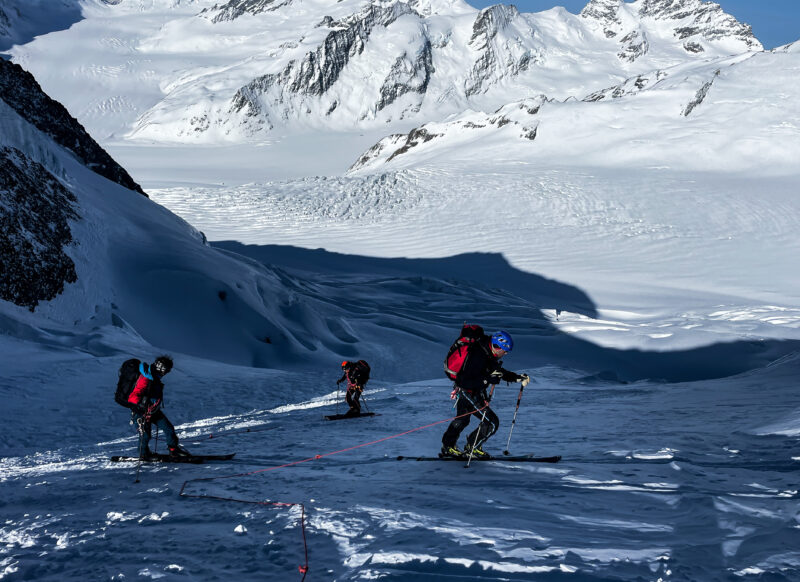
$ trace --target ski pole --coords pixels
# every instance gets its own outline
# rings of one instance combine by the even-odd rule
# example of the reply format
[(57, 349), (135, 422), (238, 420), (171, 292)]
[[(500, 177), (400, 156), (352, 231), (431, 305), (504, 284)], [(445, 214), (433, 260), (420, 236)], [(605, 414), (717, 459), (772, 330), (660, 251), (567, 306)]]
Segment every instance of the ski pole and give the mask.
[(506, 448), (503, 452), (504, 455), (509, 455), (509, 447), (512, 433), (515, 425), (517, 413), (519, 409), (522, 396), (524, 388), (522, 385), (519, 392), (515, 410), (512, 421)]
[(367, 406), (365, 397), (364, 396), (363, 388), (362, 387), (360, 398), (361, 401), (363, 401), (364, 407), (366, 410), (368, 414), (369, 412), (369, 410)]
[[(477, 429), (476, 430), (476, 435), (473, 444), (470, 448), (469, 456), (466, 465), (463, 467), (469, 468), (473, 454), (474, 449), (477, 444), (478, 439), (480, 435), (480, 428), (484, 421), (486, 416), (486, 411), (485, 409), (488, 405), (483, 408), (482, 416)], [(467, 398), (467, 401), (472, 405), (475, 412), (479, 410), (477, 406), (473, 400), (466, 395), (465, 391), (461, 390), (460, 394)]]
[(137, 469), (135, 479), (135, 483), (139, 483), (140, 481), (139, 477), (142, 460), (142, 456), (143, 434), (144, 434), (143, 427), (143, 418), (137, 419), (137, 430), (139, 433), (138, 460), (137, 465)]
[(336, 407), (336, 411), (337, 417), (339, 413), (339, 409), (340, 391), (341, 391), (339, 382), (337, 382), (337, 388)]

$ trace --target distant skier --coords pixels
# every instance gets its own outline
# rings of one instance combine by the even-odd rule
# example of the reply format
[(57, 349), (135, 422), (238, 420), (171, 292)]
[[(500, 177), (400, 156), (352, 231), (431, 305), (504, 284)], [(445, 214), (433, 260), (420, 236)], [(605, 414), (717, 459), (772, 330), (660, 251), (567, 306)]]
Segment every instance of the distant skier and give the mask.
[(356, 361), (342, 361), (342, 368), (343, 375), (337, 382), (338, 385), (347, 380), (347, 386), (345, 398), (350, 410), (345, 415), (352, 416), (357, 416), (361, 414), (360, 397), (369, 379), (370, 371), (370, 367), (365, 360), (360, 360)]
[[(472, 454), (473, 458), (489, 456), (482, 447), (486, 440), (496, 432), (499, 426), (499, 419), (492, 409), (488, 407), (490, 398), (486, 390), (489, 385), (496, 385), (501, 381), (520, 382), (524, 388), (530, 381), (529, 375), (515, 373), (502, 368), (501, 358), (513, 349), (513, 341), (510, 335), (504, 331), (495, 332), (491, 337), (483, 333), (483, 329), (476, 325), (465, 325), (460, 338), (452, 346), (445, 362), (445, 372), (455, 383), (456, 410), (459, 417), (451, 422), (442, 438), (442, 456), (460, 456)], [(473, 415), (482, 420), (478, 426), (467, 438), (467, 443), (463, 451), (458, 449), (456, 445), (460, 435), (470, 422)]]
[(164, 433), (168, 449), (171, 456), (190, 456), (189, 452), (180, 445), (173, 425), (162, 411), (164, 383), (160, 380), (173, 368), (173, 362), (170, 357), (161, 355), (150, 365), (143, 362), (139, 365), (139, 375), (128, 399), (132, 412), (133, 421), (140, 435), (139, 450), (139, 459), (148, 460), (152, 455), (149, 445), (153, 423)]

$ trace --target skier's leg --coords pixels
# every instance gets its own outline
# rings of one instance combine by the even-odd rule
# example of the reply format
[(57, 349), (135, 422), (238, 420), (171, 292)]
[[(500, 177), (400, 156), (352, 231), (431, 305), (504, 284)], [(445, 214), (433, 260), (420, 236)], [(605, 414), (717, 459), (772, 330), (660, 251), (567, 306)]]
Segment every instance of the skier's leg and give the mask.
[(140, 459), (145, 459), (150, 456), (149, 443), (151, 436), (151, 426), (149, 422), (146, 422), (145, 415), (135, 411), (133, 413), (133, 420), (139, 436), (138, 449), (138, 455)]
[(448, 427), (442, 438), (443, 447), (455, 447), (461, 433), (468, 425), (472, 416), (470, 413), (475, 410), (467, 398), (459, 397), (456, 406), (456, 412), (458, 417), (453, 420)]
[(499, 427), (499, 419), (495, 412), (490, 408), (488, 407), (484, 409), (485, 417), (478, 427), (468, 436), (467, 441), (470, 445), (475, 442), (475, 448), (481, 448), (485, 441), (497, 431)]
[(158, 410), (151, 416), (151, 422), (157, 426), (164, 434), (168, 449), (174, 449), (178, 444), (179, 440), (177, 436), (173, 425), (162, 411)]

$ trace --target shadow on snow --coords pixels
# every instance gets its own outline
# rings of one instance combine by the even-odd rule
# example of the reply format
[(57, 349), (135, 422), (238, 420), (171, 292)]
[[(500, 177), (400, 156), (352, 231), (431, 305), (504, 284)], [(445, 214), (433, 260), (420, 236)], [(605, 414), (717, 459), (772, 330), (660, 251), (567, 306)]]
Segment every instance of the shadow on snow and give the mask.
[(373, 359), (385, 376), (409, 381), (409, 368), (420, 374), (420, 379), (441, 376), (443, 355), (464, 321), (479, 323), (489, 332), (504, 328), (516, 338), (516, 350), (507, 364), (510, 369), (555, 365), (582, 370), (601, 380), (628, 382), (647, 379), (674, 382), (706, 380), (734, 375), (763, 366), (800, 348), (800, 341), (750, 340), (715, 344), (698, 348), (666, 352), (606, 348), (561, 332), (542, 314), (542, 309), (562, 310), (596, 318), (596, 307), (586, 293), (573, 286), (515, 269), (500, 254), (472, 253), (437, 259), (375, 258), (275, 245), (246, 245), (231, 241), (219, 241), (212, 246), (291, 272), (294, 276), (315, 282), (313, 288), (296, 290), (307, 302), (324, 302), (326, 309), (339, 309), (339, 316), (329, 318), (322, 345), (343, 358), (358, 355)]

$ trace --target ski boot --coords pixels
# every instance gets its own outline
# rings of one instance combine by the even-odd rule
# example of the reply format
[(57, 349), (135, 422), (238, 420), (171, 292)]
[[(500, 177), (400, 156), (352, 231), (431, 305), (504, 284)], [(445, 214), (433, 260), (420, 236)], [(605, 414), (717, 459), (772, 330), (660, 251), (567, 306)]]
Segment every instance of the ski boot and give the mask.
[(464, 453), (455, 446), (447, 446), (443, 445), (440, 452), (439, 457), (442, 458), (448, 457), (453, 458), (459, 458), (464, 456)]
[(469, 457), (470, 455), (474, 458), (490, 458), (491, 456), (482, 449), (481, 446), (474, 447), (474, 448), (469, 445), (468, 444), (465, 448), (463, 455)]
[(190, 457), (191, 453), (181, 446), (177, 444), (174, 446), (168, 447), (170, 456), (175, 457)]

